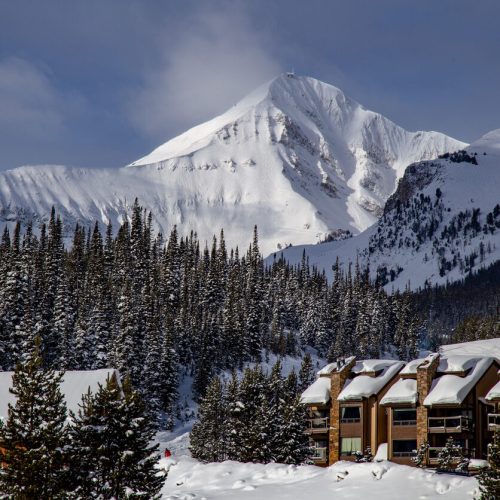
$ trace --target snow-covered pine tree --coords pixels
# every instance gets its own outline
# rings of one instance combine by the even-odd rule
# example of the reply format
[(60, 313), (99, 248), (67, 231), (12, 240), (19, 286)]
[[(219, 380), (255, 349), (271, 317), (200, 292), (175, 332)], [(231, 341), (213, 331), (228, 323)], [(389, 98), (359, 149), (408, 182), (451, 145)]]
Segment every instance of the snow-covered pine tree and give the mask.
[(83, 398), (78, 414), (73, 416), (70, 432), (70, 442), (69, 451), (71, 468), (73, 472), (70, 498), (132, 498), (157, 499), (165, 478), (155, 467), (159, 459), (158, 445), (151, 445), (155, 432), (154, 423), (148, 418), (145, 406), (138, 393), (132, 389), (127, 378), (123, 384), (123, 391), (114, 376), (107, 380), (106, 386), (100, 386), (96, 394), (87, 393)]
[(291, 464), (298, 464), (305, 463), (311, 455), (311, 450), (309, 446), (309, 440), (307, 436), (304, 432), (304, 424), (306, 417), (306, 409), (300, 402), (300, 396), (297, 392), (298, 386), (297, 376), (293, 370), (283, 384), (283, 398), (280, 405), (281, 415), (280, 421), (277, 427), (276, 436), (272, 438), (278, 446), (272, 450), (274, 458), (277, 462)]
[(489, 467), (482, 469), (478, 477), (479, 487), (481, 495), (481, 500), (497, 500), (500, 496), (500, 431), (496, 430), (494, 434), (492, 442), (488, 446), (488, 457)]
[(0, 441), (6, 452), (2, 458), (6, 465), (5, 469), (0, 468), (0, 491), (10, 498), (63, 498), (68, 476), (64, 451), (67, 442), (66, 421), (66, 406), (59, 387), (63, 374), (57, 373), (50, 369), (44, 370), (40, 351), (40, 339), (37, 337), (35, 347), (25, 361), (18, 364), (14, 373), (11, 391), (16, 398), (16, 405), (9, 404), (8, 418), (4, 426), (0, 428)]
[(218, 377), (214, 377), (207, 388), (206, 394), (200, 403), (198, 413), (198, 420), (194, 425), (190, 435), (190, 450), (193, 457), (204, 462), (214, 462), (223, 461), (226, 456), (226, 451), (225, 424), (227, 411), (224, 394), (224, 388), (221, 381)]
[(233, 370), (231, 377), (226, 387), (226, 418), (224, 424), (224, 435), (226, 442), (226, 459), (239, 461), (241, 457), (241, 448), (242, 450), (241, 437), (242, 426), (241, 413), (243, 408), (243, 404), (240, 399), (239, 383), (236, 372)]
[(444, 470), (449, 470), (452, 464), (456, 461), (460, 461), (463, 457), (462, 453), (462, 449), (460, 445), (455, 444), (454, 440), (451, 435), (447, 440), (445, 446), (440, 451), (438, 455), (438, 465), (439, 469)]
[(313, 383), (315, 379), (315, 375), (313, 367), (312, 360), (310, 353), (306, 352), (302, 361), (298, 377), (298, 389), (300, 393), (302, 392)]

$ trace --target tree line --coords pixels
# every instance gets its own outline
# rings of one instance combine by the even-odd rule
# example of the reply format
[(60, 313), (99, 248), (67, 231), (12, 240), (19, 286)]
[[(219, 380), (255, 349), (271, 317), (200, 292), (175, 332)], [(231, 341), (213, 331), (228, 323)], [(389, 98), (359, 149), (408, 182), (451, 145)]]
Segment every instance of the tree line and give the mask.
[(282, 365), (278, 359), (269, 374), (265, 373), (259, 365), (245, 369), (240, 380), (234, 370), (229, 380), (225, 381), (218, 377), (213, 378), (199, 407), (199, 420), (194, 424), (190, 437), (190, 450), (193, 457), (206, 462), (218, 462), (226, 460), (266, 463), (273, 461), (282, 463), (297, 464), (305, 462), (311, 454), (307, 436), (304, 432), (305, 408), (300, 402), (300, 393), (311, 383), (314, 378), (310, 356), (305, 356), (299, 375), (293, 371), (286, 377), (282, 377)]
[(319, 353), (332, 359), (342, 356), (377, 357), (394, 347), (401, 358), (408, 359), (416, 356), (420, 335), (409, 291), (389, 295), (357, 265), (342, 268), (336, 263), (333, 283), (328, 283), (324, 273), (310, 267), (306, 257), (297, 265), (291, 265), (280, 259), (266, 266), (259, 250), (257, 227), (248, 250), (241, 254), (239, 248), (227, 250), (223, 232), (208, 245), (200, 242), (195, 233), (180, 237), (175, 226), (168, 237), (152, 232), (152, 213), (145, 213), (136, 199), (130, 217), (116, 231), (109, 225), (102, 231), (98, 223), (91, 230), (77, 225), (71, 242), (63, 239), (61, 218), (53, 210), (48, 224), (35, 231), (30, 225), (23, 232), (19, 223), (11, 233), (6, 228), (0, 241), (0, 369), (9, 370), (25, 357), (36, 336), (41, 337), (41, 349), (46, 366), (56, 369), (93, 369), (114, 366), (140, 391), (150, 411), (162, 425), (170, 426), (176, 413), (178, 379), (186, 374), (194, 377), (193, 388), (198, 397), (203, 395), (212, 377), (222, 370), (240, 368), (248, 361), (260, 361), (267, 351), (281, 355), (296, 354), (305, 344), (317, 348)]
[(105, 386), (100, 385), (96, 393), (89, 392), (84, 395), (78, 413), (68, 413), (60, 385), (64, 373), (48, 368), (44, 368), (37, 337), (36, 348), (26, 355), (26, 359), (17, 365), (10, 391), (16, 398), (15, 404), (9, 404), (8, 415), (4, 424), (0, 420), (0, 498), (79, 499), (158, 498), (165, 476), (156, 467), (159, 459), (158, 446), (150, 444), (155, 434), (155, 424), (146, 415), (145, 406), (138, 392), (133, 390), (126, 379), (121, 385), (115, 376), (108, 379)]

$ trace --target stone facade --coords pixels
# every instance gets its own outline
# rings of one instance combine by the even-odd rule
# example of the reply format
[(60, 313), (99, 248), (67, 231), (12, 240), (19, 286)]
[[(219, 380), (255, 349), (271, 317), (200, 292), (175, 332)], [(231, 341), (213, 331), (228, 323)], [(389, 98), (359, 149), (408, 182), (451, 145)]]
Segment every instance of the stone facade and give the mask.
[(354, 366), (356, 362), (354, 357), (350, 362), (346, 364), (339, 369), (331, 373), (331, 399), (330, 418), (329, 441), (329, 464), (332, 464), (340, 459), (340, 404), (338, 400), (338, 397), (351, 370)]
[(428, 441), (428, 409), (422, 404), (430, 391), (433, 379), (439, 365), (440, 358), (437, 354), (429, 358), (428, 358), (417, 367), (417, 388), (418, 394), (417, 417), (417, 447)]

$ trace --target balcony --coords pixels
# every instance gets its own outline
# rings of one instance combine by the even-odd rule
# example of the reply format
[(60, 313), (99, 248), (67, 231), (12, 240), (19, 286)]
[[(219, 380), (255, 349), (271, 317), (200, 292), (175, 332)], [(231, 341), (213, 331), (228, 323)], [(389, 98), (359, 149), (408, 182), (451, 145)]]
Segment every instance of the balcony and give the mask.
[(313, 454), (310, 458), (316, 461), (327, 461), (327, 449), (326, 447), (324, 448), (313, 448)]
[(360, 423), (361, 419), (359, 417), (357, 418), (341, 418), (340, 421), (343, 424), (349, 424), (356, 423)]
[[(428, 447), (428, 461), (430, 465), (439, 465), (439, 455), (440, 451), (444, 449), (444, 447)], [(475, 449), (470, 450), (466, 449), (462, 449), (463, 456), (474, 457), (475, 455)], [(462, 461), (462, 457), (454, 457), (451, 463), (454, 465), (456, 465)]]
[(322, 418), (312, 418), (307, 420), (306, 433), (310, 434), (317, 433), (324, 433), (328, 432), (329, 426), (329, 417), (324, 417)]
[(393, 451), (392, 454), (393, 457), (402, 458), (409, 457), (413, 457), (416, 455), (415, 451)]
[(416, 420), (393, 420), (393, 426), (416, 426)]
[(472, 431), (473, 424), (471, 418), (463, 416), (451, 416), (447, 417), (429, 417), (428, 422), (428, 433), (458, 433), (466, 431)]
[(493, 431), (500, 430), (500, 414), (488, 414), (488, 431)]

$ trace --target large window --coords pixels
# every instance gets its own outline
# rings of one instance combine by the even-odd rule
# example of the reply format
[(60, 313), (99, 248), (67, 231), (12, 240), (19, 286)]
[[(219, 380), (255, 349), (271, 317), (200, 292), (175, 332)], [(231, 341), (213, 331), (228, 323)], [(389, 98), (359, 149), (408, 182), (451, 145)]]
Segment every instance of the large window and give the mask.
[(352, 455), (354, 452), (361, 451), (361, 437), (353, 437), (351, 438), (341, 438), (341, 455)]
[(360, 422), (360, 407), (358, 406), (353, 406), (351, 407), (342, 407), (341, 410), (341, 422), (344, 423), (355, 423)]
[(393, 457), (409, 457), (413, 455), (417, 447), (417, 443), (416, 440), (393, 440)]
[(393, 409), (393, 425), (416, 425), (416, 409)]

